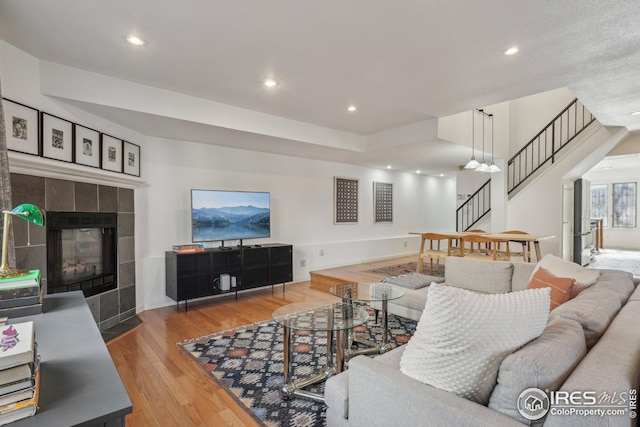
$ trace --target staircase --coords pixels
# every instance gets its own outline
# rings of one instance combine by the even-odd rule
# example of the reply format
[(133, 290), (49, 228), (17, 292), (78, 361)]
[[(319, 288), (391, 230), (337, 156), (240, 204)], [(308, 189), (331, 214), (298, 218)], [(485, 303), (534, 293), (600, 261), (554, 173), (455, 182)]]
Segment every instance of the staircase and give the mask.
[(491, 190), (490, 186), (491, 180), (490, 178), (456, 210), (456, 231), (465, 231), (470, 229), (476, 224), (488, 215), (491, 209)]
[[(588, 110), (577, 98), (570, 103), (521, 149), (507, 162), (507, 191), (510, 198), (523, 188), (529, 179), (546, 165), (552, 165), (556, 160), (557, 154), (572, 141), (596, 119)], [(487, 217), (491, 210), (491, 179), (489, 179), (456, 210), (456, 231), (463, 231), (469, 230), (476, 224)]]
[(581, 133), (586, 128), (595, 121), (595, 117), (588, 111), (580, 101), (576, 98), (566, 107), (559, 114), (508, 161), (507, 168), (507, 191), (510, 197), (531, 177), (544, 166), (555, 162), (557, 154)]

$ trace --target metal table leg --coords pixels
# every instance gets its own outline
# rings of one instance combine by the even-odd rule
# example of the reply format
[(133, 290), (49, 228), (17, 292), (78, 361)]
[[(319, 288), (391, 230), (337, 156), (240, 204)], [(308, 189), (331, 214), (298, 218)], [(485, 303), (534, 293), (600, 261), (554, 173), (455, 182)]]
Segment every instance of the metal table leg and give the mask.
[[(309, 399), (320, 403), (324, 403), (324, 395), (320, 393), (304, 390), (305, 387), (324, 381), (331, 376), (335, 375), (337, 370), (334, 361), (334, 352), (333, 347), (334, 341), (333, 320), (334, 318), (333, 309), (328, 309), (327, 353), (327, 366), (321, 373), (297, 382), (293, 382), (293, 368), (292, 364), (294, 343), (290, 328), (284, 325), (284, 383), (279, 390), (281, 395), (286, 401), (297, 397)], [(340, 353), (342, 344), (339, 333), (336, 346)], [(337, 360), (338, 369), (341, 370), (342, 358), (339, 354)]]

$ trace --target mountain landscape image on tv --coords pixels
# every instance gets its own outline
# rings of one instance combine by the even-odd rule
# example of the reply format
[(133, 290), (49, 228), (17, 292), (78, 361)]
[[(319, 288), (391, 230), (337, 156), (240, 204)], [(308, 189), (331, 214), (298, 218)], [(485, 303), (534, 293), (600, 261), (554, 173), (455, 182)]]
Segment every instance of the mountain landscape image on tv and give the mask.
[(216, 190), (191, 190), (191, 206), (192, 238), (193, 242), (233, 240), (270, 237), (270, 193), (265, 192), (232, 191)]

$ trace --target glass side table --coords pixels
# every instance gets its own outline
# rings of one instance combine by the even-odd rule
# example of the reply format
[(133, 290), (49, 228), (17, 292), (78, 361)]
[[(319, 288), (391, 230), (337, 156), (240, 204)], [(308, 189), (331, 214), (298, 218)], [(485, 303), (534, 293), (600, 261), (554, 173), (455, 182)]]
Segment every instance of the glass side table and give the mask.
[[(330, 303), (305, 302), (301, 303), (293, 303), (276, 309), (272, 314), (273, 320), (284, 327), (284, 383), (280, 389), (281, 396), (287, 400), (300, 397), (323, 403), (325, 398), (322, 394), (306, 390), (304, 388), (321, 382), (341, 371), (344, 365), (343, 355), (342, 331), (348, 331), (357, 326), (364, 324), (369, 318), (369, 313), (361, 307), (357, 307), (349, 303)], [(306, 379), (294, 383), (292, 360), (294, 356), (293, 351), (294, 346), (292, 332), (297, 330), (312, 331), (327, 331), (327, 365), (323, 371)], [(334, 337), (335, 339), (335, 356), (336, 360), (334, 363)]]
[[(394, 348), (396, 346), (389, 341), (388, 328), (388, 318), (387, 307), (388, 301), (398, 299), (404, 296), (404, 291), (395, 286), (379, 282), (377, 283), (351, 283), (336, 285), (329, 289), (332, 295), (340, 297), (345, 304), (353, 304), (353, 302), (381, 302), (381, 317), (382, 341), (378, 343), (368, 340), (358, 338), (354, 336), (349, 337), (345, 351), (345, 356), (342, 360), (347, 360), (359, 354), (381, 354)], [(357, 350), (351, 350), (351, 341), (355, 341), (363, 344), (369, 348)]]

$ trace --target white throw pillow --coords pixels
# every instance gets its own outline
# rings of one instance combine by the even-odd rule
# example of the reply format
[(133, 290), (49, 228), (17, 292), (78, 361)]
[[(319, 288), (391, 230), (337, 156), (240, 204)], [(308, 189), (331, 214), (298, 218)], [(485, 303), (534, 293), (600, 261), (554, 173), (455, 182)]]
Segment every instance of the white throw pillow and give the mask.
[(481, 294), (442, 284), (433, 283), (430, 287), (428, 300), (414, 335), (409, 342), (400, 362), (401, 372), (410, 377), (481, 404), (486, 405), (497, 380), (497, 375), (501, 362), (513, 351), (541, 334), (547, 322), (549, 312), (550, 296), (549, 288), (533, 289), (502, 294)]
[(596, 282), (600, 275), (599, 270), (590, 269), (583, 267), (576, 263), (565, 260), (551, 254), (547, 254), (540, 260), (533, 271), (532, 276), (538, 268), (543, 267), (552, 274), (558, 277), (572, 278), (576, 281), (576, 285), (580, 288), (588, 287)]

